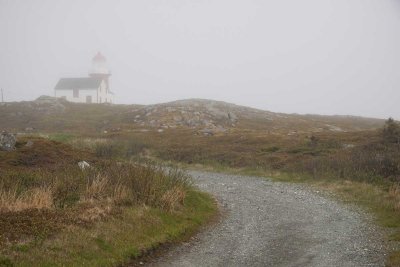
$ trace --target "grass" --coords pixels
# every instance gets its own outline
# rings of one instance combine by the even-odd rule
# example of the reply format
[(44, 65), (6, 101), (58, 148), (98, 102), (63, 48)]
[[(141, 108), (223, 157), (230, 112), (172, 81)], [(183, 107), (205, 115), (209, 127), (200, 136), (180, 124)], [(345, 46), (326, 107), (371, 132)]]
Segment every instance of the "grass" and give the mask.
[(65, 143), (70, 141), (74, 139), (75, 137), (74, 135), (65, 133), (57, 133), (49, 135), (49, 139), (54, 141), (63, 142)]
[[(193, 232), (212, 217), (216, 212), (216, 203), (206, 194), (195, 191), (188, 176), (177, 168), (168, 168), (146, 161), (137, 162), (117, 161), (110, 157), (96, 154), (88, 149), (78, 149), (54, 140), (35, 137), (26, 137), (19, 140), (15, 151), (9, 152), (0, 151), (0, 266), (80, 266), (84, 265), (97, 266), (114, 266), (130, 260), (166, 242), (174, 242)], [(91, 166), (83, 170), (79, 168), (77, 163), (82, 160), (88, 160)], [(68, 142), (68, 138), (62, 136), (61, 140)]]
[(2, 250), (3, 258), (18, 266), (113, 266), (126, 263), (161, 244), (177, 242), (196, 231), (216, 213), (216, 206), (213, 199), (209, 195), (195, 191), (189, 191), (183, 209), (175, 213), (166, 213), (161, 209), (146, 206), (132, 207), (125, 207), (118, 215), (99, 222), (87, 229), (75, 226), (64, 230), (55, 237), (38, 243), (23, 244)]
[(53, 194), (51, 186), (42, 186), (25, 191), (22, 193), (18, 193), (18, 188), (11, 189), (7, 189), (0, 191), (0, 211), (19, 211), (31, 209), (50, 209), (54, 205), (53, 200)]
[(183, 208), (176, 213), (166, 213), (162, 209), (146, 206), (124, 207), (120, 214), (98, 222), (89, 228), (75, 226), (65, 229), (55, 237), (38, 242), (32, 242), (2, 249), (0, 260), (3, 259), (4, 263), (20, 266), (113, 266), (128, 262), (142, 255), (147, 251), (153, 249), (161, 244), (175, 242), (195, 232), (202, 225), (215, 215), (216, 207), (214, 200), (207, 194), (191, 190), (187, 195)]
[(75, 149), (67, 144), (52, 140), (45, 139), (38, 137), (29, 136), (18, 138), (16, 146), (16, 150), (9, 152), (0, 151), (0, 173), (6, 171), (12, 170), (17, 171), (29, 170), (29, 171), (42, 169), (49, 170), (56, 170), (67, 166), (74, 165), (81, 160), (85, 160), (93, 163), (99, 160), (87, 149)]
[[(185, 193), (190, 187), (190, 178), (180, 170), (172, 169), (166, 170), (161, 166), (157, 166), (148, 162), (136, 163), (116, 162), (112, 160), (104, 160), (87, 151), (80, 151), (72, 148), (68, 145), (54, 141), (35, 138), (32, 146), (21, 145), (13, 152), (0, 152), (0, 159), (4, 159), (0, 164), (0, 211), (20, 211), (34, 208), (39, 209), (54, 209), (82, 203), (107, 202), (116, 204), (147, 205), (172, 210), (185, 199)], [(92, 166), (83, 170), (79, 168), (77, 163), (84, 159), (89, 161)]]

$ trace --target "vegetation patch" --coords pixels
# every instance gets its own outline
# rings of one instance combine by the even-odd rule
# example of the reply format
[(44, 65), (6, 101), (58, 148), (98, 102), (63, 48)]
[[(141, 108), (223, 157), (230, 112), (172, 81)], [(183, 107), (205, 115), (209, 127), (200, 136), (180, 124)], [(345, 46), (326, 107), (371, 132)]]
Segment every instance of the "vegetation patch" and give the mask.
[(141, 206), (123, 207), (119, 214), (97, 222), (88, 227), (82, 227), (75, 225), (64, 229), (52, 238), (46, 239), (40, 242), (3, 247), (2, 252), (5, 263), (21, 266), (113, 266), (127, 263), (161, 244), (175, 242), (195, 231), (215, 214), (216, 208), (214, 201), (206, 194), (190, 190), (183, 206), (179, 211), (169, 213), (159, 208), (154, 208), (147, 206)]
[[(190, 179), (184, 172), (175, 168), (168, 168), (145, 161), (139, 162), (129, 162), (100, 157), (91, 151), (74, 149), (70, 145), (51, 140), (30, 137), (21, 140), (16, 150), (11, 152), (0, 152), (1, 163), (0, 176), (0, 266), (80, 266), (84, 265), (97, 266), (113, 266), (134, 258), (162, 243), (175, 241), (188, 233), (192, 232), (209, 219), (216, 211), (215, 203), (208, 195), (195, 191), (192, 187)], [(91, 163), (83, 169), (76, 164), (83, 160), (87, 160)], [(27, 146), (28, 141), (32, 142)]]
[(0, 174), (6, 171), (8, 172), (12, 171), (35, 170), (43, 169), (48, 170), (54, 170), (71, 165), (73, 165), (82, 160), (93, 162), (97, 160), (90, 151), (82, 149), (73, 149), (70, 145), (52, 140), (31, 136), (33, 137), (26, 137), (18, 138), (16, 146), (16, 150), (8, 152), (4, 151), (0, 151)]

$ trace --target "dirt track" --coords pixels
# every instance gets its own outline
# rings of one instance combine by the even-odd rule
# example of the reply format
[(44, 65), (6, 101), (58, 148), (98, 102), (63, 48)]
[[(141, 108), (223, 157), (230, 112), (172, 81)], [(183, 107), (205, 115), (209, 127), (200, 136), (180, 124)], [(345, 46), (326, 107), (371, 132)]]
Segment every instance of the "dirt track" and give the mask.
[(314, 191), (304, 186), (285, 183), (279, 183), (251, 177), (199, 172), (190, 172), (199, 188), (216, 196), (226, 214), (220, 223), (197, 235), (191, 242), (180, 245), (151, 265), (156, 266), (325, 266), (384, 266), (385, 254), (384, 244), (381, 231), (368, 222), (367, 217), (353, 208), (345, 206)]

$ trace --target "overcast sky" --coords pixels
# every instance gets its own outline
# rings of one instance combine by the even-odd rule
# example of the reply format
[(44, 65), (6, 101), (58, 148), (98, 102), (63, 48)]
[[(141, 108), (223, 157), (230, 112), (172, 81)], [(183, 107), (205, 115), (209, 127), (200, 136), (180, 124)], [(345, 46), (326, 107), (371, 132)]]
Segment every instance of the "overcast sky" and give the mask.
[(225, 101), (273, 111), (291, 113), (346, 114), (387, 118), (392, 116), (400, 120), (400, 0), (166, 0), (103, 1), (53, 0), (0, 0), (0, 87), (4, 88), (6, 101), (31, 100), (43, 94), (53, 95), (53, 88), (60, 77), (86, 77), (90, 68), (92, 57), (100, 50), (105, 56), (112, 72), (111, 88), (115, 93), (117, 103), (149, 104), (187, 98), (206, 98)]

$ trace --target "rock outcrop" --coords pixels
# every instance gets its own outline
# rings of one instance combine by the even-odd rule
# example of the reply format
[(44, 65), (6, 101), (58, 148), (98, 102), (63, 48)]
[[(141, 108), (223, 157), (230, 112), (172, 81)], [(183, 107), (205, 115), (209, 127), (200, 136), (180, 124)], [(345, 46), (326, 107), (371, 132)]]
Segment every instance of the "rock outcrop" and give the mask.
[(186, 100), (154, 105), (146, 106), (141, 109), (135, 110), (132, 121), (135, 123), (145, 127), (169, 128), (186, 127), (194, 129), (203, 129), (205, 135), (210, 135), (218, 132), (222, 132), (229, 128), (234, 127), (240, 118), (236, 112), (238, 106), (222, 102), (197, 99), (192, 99), (190, 100)]
[(6, 132), (2, 132), (0, 135), (0, 150), (5, 151), (11, 151), (15, 149), (16, 139), (16, 135)]

